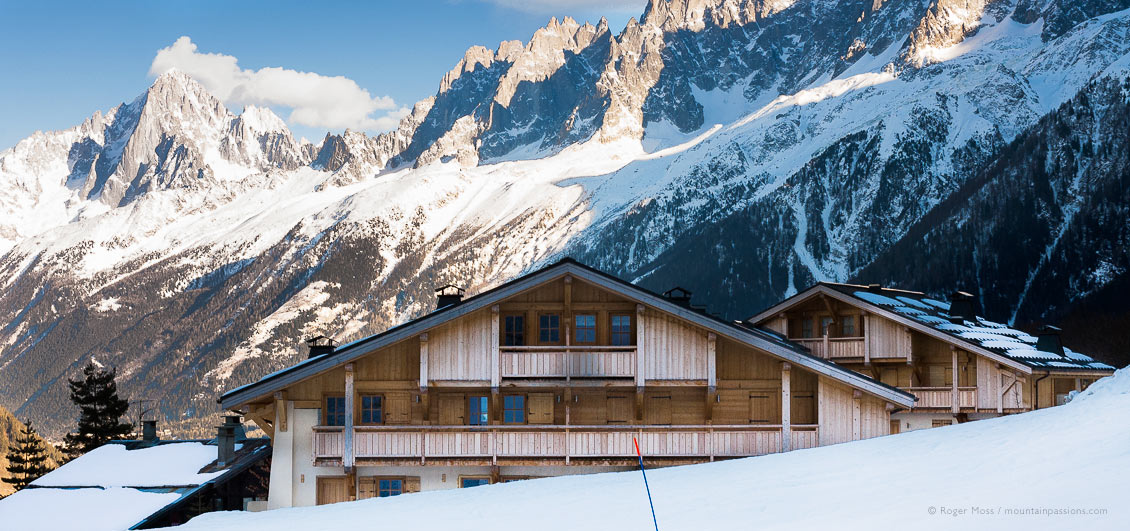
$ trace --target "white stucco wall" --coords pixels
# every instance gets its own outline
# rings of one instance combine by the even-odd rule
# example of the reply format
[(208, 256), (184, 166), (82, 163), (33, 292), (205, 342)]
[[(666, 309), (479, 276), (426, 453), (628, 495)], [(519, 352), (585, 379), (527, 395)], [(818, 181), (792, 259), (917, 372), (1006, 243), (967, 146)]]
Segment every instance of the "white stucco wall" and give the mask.
[[(958, 424), (955, 415), (948, 413), (904, 412), (899, 412), (891, 415), (891, 421), (899, 421), (900, 433), (924, 429), (933, 428), (933, 420), (949, 420), (954, 424)], [(976, 413), (967, 415), (970, 421), (996, 417), (999, 414), (993, 413)]]

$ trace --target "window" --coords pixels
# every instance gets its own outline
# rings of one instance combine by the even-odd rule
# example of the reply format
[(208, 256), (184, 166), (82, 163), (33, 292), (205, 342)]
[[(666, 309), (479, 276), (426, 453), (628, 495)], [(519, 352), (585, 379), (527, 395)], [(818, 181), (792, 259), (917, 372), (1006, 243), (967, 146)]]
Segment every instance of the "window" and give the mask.
[(560, 317), (556, 314), (544, 314), (539, 316), (539, 337), (538, 339), (540, 343), (560, 343)]
[(379, 395), (362, 395), (360, 398), (361, 411), (360, 409), (360, 422), (363, 424), (378, 424), (382, 422), (383, 397)]
[(403, 493), (403, 480), (399, 479), (379, 479), (377, 493), (378, 497), (388, 497), (398, 495)]
[(611, 344), (614, 346), (626, 346), (631, 345), (632, 338), (631, 329), (631, 315), (613, 315), (611, 318)]
[(503, 398), (503, 421), (507, 424), (522, 424), (526, 422), (525, 395), (505, 395)]
[(857, 337), (856, 329), (855, 324), (855, 317), (856, 316), (852, 315), (842, 317), (842, 335), (845, 337)]
[(406, 482), (405, 478), (395, 477), (374, 477), (371, 476), (359, 478), (357, 495), (357, 499), (367, 499), (377, 497), (387, 497), (399, 495), (406, 492)]
[(575, 342), (579, 344), (596, 342), (596, 316), (589, 314), (575, 315)]
[(934, 428), (953, 425), (951, 424), (953, 423), (952, 419), (933, 419), (932, 422), (932, 427)]
[(525, 345), (524, 334), (524, 315), (507, 315), (504, 319), (504, 346), (520, 346)]
[(832, 336), (831, 325), (833, 321), (833, 317), (820, 317), (820, 326), (821, 336), (825, 335)]
[(486, 476), (464, 476), (459, 478), (459, 487), (464, 488), (473, 487), (490, 484), (490, 478)]
[(814, 337), (813, 322), (811, 318), (805, 318), (801, 320), (802, 330), (801, 335), (802, 338), (809, 338)]
[(489, 404), (487, 396), (468, 396), (468, 425), (485, 425), (489, 424)]
[(345, 422), (345, 396), (328, 396), (325, 398), (324, 417), (324, 425), (329, 426), (344, 426)]

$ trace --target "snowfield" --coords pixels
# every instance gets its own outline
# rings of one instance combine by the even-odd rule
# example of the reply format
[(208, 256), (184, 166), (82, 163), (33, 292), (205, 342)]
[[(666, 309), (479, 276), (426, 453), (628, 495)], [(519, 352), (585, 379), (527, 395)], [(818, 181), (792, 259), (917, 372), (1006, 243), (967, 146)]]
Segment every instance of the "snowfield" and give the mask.
[[(1130, 508), (1126, 508), (1125, 474), (1130, 468), (1130, 371), (1130, 367), (1098, 382), (1067, 405), (1023, 414), (801, 451), (724, 462), (651, 470), (648, 475), (660, 530), (743, 529), (992, 529), (996, 530), (1083, 529), (1130, 529)], [(315, 507), (286, 509), (257, 513), (209, 513), (176, 529), (238, 530), (319, 529), (380, 528), (453, 529), (472, 523), (485, 528), (554, 530), (651, 529), (652, 524), (643, 484), (638, 471), (530, 480), (468, 489), (457, 489)]]

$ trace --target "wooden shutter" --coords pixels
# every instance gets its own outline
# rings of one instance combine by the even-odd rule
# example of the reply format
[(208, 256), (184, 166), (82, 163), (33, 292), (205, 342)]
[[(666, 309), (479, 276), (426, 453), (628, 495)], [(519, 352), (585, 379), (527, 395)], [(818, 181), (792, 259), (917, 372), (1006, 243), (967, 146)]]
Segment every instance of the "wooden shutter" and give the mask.
[(779, 402), (776, 398), (777, 396), (776, 392), (760, 391), (758, 392), (750, 392), (749, 399), (750, 406), (749, 411), (749, 423), (766, 424), (777, 424), (779, 417)]
[(445, 394), (439, 396), (439, 425), (465, 425), (464, 398), (462, 395)]
[(607, 397), (607, 406), (608, 410), (607, 417), (609, 423), (629, 423), (633, 417), (632, 412), (632, 406), (629, 397), (622, 395), (611, 395)]
[(316, 504), (321, 505), (348, 501), (348, 489), (347, 478), (341, 477), (319, 477), (317, 480), (317, 487)]
[(408, 476), (404, 479), (403, 490), (404, 493), (413, 493), (420, 492), (421, 488), (421, 481), (419, 476)]
[(645, 422), (650, 425), (671, 425), (671, 396), (650, 396), (647, 400), (647, 406), (645, 409)]
[(529, 411), (527, 420), (528, 424), (553, 424), (554, 402), (554, 395), (551, 393), (532, 393), (528, 395), (528, 407)]
[(410, 395), (407, 393), (388, 393), (385, 398), (386, 402), (385, 407), (385, 419), (383, 419), (386, 424), (409, 424), (411, 406), (410, 403)]
[(790, 420), (792, 424), (817, 424), (817, 420), (816, 403), (814, 393), (810, 392), (792, 393), (790, 416)]
[(359, 478), (358, 489), (358, 499), (365, 499), (377, 497), (377, 478), (369, 476)]

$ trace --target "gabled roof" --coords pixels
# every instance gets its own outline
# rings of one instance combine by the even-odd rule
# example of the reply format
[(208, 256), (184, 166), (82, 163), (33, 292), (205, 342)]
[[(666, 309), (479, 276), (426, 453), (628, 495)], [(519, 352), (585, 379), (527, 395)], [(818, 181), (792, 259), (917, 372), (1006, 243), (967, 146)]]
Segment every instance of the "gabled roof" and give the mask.
[(223, 467), (218, 466), (216, 440), (113, 441), (75, 459), (32, 482), (29, 487), (3, 499), (5, 514), (14, 515), (18, 521), (25, 516), (39, 523), (38, 527), (89, 529), (133, 529), (152, 521), (177, 508), (208, 486), (222, 484), (271, 455), (269, 438), (239, 440), (233, 462)]
[(759, 324), (788, 308), (815, 295), (823, 294), (899, 322), (923, 333), (1029, 373), (1034, 369), (1057, 371), (1085, 371), (1112, 372), (1115, 368), (1064, 347), (1064, 354), (1041, 351), (1036, 348), (1037, 337), (981, 317), (965, 318), (958, 323), (951, 320), (949, 303), (932, 298), (921, 292), (860, 285), (821, 282), (749, 318), (748, 323)]
[(522, 292), (566, 275), (572, 276), (688, 321), (719, 335), (753, 347), (817, 373), (825, 375), (904, 407), (910, 407), (916, 401), (913, 395), (811, 355), (807, 349), (775, 333), (724, 320), (696, 309), (678, 304), (656, 293), (567, 258), (469, 298), (383, 332), (342, 346), (332, 353), (320, 355), (266, 376), (258, 381), (229, 391), (222, 395), (220, 402), (225, 409), (235, 408), (315, 375), (346, 364), (384, 347), (412, 337), (459, 317), (490, 306)]

